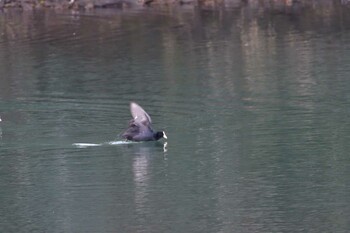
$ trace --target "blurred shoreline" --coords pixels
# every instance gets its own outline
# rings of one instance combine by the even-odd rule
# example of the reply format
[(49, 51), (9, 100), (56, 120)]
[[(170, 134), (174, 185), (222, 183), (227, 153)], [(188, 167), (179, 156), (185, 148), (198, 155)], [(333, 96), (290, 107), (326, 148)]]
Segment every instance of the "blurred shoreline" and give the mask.
[(10, 8), (17, 8), (25, 10), (32, 10), (44, 8), (57, 9), (88, 10), (101, 9), (121, 9), (144, 8), (148, 7), (161, 8), (168, 7), (172, 8), (177, 7), (198, 7), (206, 9), (216, 10), (228, 8), (238, 8), (247, 6), (261, 10), (270, 10), (277, 11), (274, 13), (289, 13), (294, 10), (301, 8), (329, 8), (342, 6), (350, 9), (350, 0), (69, 0), (65, 1), (59, 0), (0, 0), (0, 9), (4, 10)]

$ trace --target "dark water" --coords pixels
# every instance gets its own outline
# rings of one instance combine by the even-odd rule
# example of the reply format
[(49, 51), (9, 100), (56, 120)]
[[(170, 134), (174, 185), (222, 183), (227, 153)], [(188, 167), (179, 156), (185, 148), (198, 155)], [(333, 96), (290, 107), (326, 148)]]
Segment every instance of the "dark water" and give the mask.
[[(5, 11), (0, 14), (0, 115), (3, 120), (0, 125), (0, 232), (350, 232), (350, 124), (350, 14), (347, 8), (291, 9), (282, 13), (273, 9), (265, 11), (252, 7), (210, 10), (186, 7), (179, 9), (172, 9), (87, 12), (83, 15), (70, 13)], [(137, 101), (152, 115), (155, 128), (166, 130), (169, 140), (155, 143), (118, 144), (118, 134), (123, 131), (130, 117), (128, 106), (130, 101)], [(83, 148), (77, 147), (72, 143), (89, 143), (98, 145)]]

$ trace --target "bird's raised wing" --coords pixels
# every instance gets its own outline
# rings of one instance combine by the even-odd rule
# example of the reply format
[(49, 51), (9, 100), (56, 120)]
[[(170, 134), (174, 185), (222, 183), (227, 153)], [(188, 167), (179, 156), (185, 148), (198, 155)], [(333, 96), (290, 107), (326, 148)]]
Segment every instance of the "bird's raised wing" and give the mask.
[(133, 102), (130, 103), (130, 108), (131, 114), (135, 123), (137, 124), (141, 124), (140, 123), (144, 125), (151, 125), (152, 121), (151, 118), (143, 108), (137, 104)]

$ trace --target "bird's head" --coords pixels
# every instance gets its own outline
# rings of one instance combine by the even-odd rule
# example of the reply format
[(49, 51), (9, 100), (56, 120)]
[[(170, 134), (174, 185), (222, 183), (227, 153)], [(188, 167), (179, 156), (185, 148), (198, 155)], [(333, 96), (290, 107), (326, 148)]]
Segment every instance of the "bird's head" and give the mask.
[(164, 131), (158, 131), (160, 132), (156, 132), (155, 136), (156, 140), (158, 140), (162, 138), (168, 139), (167, 138), (167, 137)]

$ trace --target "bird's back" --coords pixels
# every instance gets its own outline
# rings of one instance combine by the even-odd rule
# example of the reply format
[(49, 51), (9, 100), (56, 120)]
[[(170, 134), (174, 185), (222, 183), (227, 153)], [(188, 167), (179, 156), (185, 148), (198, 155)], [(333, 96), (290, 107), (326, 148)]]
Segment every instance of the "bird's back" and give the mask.
[(129, 140), (138, 141), (147, 141), (154, 140), (154, 132), (150, 125), (145, 125), (141, 123), (131, 120), (129, 124), (129, 126), (127, 130), (122, 134), (122, 138)]

